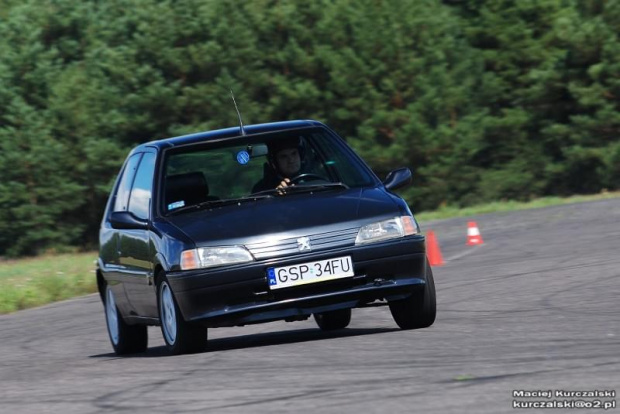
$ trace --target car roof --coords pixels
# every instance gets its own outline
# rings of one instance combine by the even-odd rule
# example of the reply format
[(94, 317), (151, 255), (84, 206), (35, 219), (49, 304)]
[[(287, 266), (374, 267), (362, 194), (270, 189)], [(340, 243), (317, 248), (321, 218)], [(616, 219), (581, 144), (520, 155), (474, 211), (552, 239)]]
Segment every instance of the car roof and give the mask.
[[(146, 147), (168, 148), (170, 147), (232, 137), (241, 136), (240, 130), (239, 126), (202, 132), (148, 142), (135, 147), (132, 152), (138, 152)], [(247, 135), (301, 128), (308, 127), (318, 127), (316, 126), (326, 127), (323, 123), (313, 120), (294, 120), (288, 121), (258, 124), (243, 126)]]

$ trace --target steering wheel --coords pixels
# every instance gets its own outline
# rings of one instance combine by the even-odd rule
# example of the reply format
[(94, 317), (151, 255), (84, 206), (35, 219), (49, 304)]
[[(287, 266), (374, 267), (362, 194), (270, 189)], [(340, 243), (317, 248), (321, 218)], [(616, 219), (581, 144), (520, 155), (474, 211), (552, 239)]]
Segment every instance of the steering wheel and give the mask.
[(316, 174), (310, 173), (303, 173), (291, 178), (290, 180), (291, 184), (298, 184), (303, 181), (324, 180), (322, 181), (330, 182), (330, 180), (326, 178)]

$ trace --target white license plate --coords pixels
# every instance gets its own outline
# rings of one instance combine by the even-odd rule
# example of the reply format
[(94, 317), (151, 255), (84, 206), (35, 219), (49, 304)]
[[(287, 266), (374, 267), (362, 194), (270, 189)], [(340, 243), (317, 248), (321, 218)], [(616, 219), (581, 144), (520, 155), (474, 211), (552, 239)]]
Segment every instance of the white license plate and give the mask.
[(276, 289), (313, 283), (329, 280), (344, 278), (354, 276), (354, 272), (351, 257), (347, 256), (318, 261), (310, 262), (288, 266), (267, 269), (268, 281), (270, 289)]

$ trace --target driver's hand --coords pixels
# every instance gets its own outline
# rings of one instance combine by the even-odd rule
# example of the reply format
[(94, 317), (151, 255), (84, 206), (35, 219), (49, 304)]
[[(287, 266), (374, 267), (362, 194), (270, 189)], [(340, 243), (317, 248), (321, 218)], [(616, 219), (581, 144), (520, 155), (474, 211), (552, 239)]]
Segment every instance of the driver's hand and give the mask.
[[(288, 187), (290, 186), (294, 186), (291, 183), (290, 179), (286, 178), (284, 178), (276, 188), (278, 190), (283, 190)], [(278, 192), (282, 193), (282, 191), (280, 191)]]

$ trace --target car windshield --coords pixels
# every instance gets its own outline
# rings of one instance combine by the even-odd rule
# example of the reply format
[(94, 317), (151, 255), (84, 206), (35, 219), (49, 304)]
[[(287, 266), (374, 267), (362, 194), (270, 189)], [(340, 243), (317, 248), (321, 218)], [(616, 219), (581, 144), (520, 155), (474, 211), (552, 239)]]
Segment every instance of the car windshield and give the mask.
[[(352, 151), (339, 139), (323, 128), (316, 127), (272, 133), (243, 136), (211, 143), (207, 142), (170, 149), (166, 153), (163, 171), (163, 212), (179, 212), (202, 206), (220, 206), (231, 203), (259, 200), (263, 198), (277, 196), (290, 196), (304, 192), (333, 191), (375, 184), (375, 179), (370, 171)], [(275, 189), (284, 178), (288, 178), (292, 185), (288, 190), (280, 191)]]

